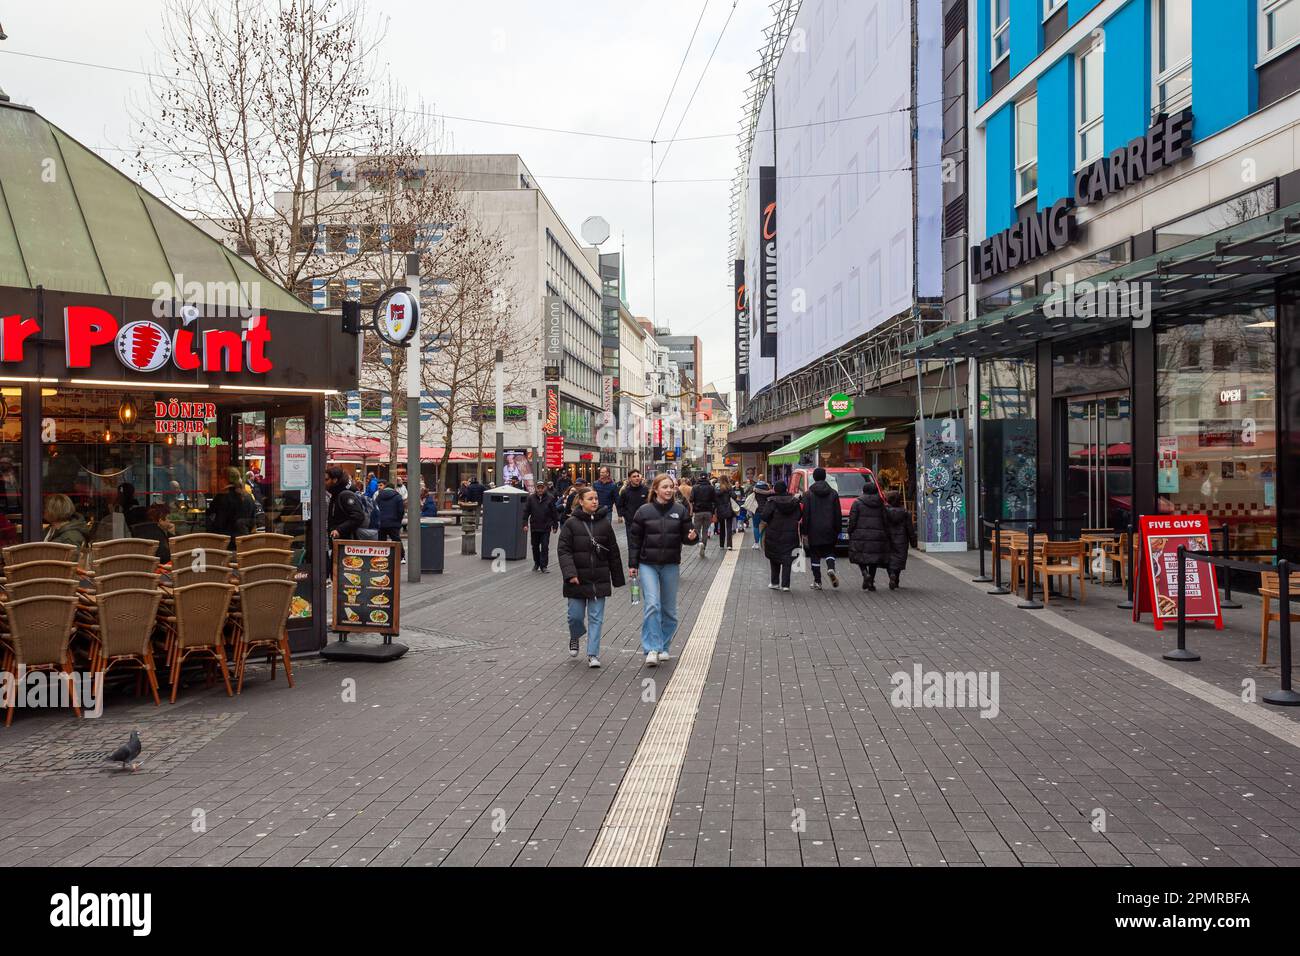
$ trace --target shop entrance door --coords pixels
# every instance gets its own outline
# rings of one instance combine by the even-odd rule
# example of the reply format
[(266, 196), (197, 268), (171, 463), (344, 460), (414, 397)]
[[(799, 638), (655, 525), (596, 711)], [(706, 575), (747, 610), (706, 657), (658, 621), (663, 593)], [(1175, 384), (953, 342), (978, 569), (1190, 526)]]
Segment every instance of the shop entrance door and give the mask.
[(1074, 397), (1059, 400), (1063, 440), (1060, 444), (1065, 457), (1060, 473), (1063, 477), (1058, 498), (1060, 505), (1059, 513), (1069, 522), (1065, 530), (1075, 533), (1081, 528), (1118, 528), (1128, 524), (1132, 516), (1132, 462), (1130, 400), (1127, 392)]

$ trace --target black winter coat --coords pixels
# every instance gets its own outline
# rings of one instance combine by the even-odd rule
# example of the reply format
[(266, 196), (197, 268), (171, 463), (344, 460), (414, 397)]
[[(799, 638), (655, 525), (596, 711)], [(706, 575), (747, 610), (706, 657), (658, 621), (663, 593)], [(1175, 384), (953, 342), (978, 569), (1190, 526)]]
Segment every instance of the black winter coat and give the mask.
[(813, 483), (802, 497), (802, 510), (801, 533), (806, 537), (809, 548), (821, 548), (832, 547), (837, 543), (842, 519), (839, 496), (826, 481), (822, 480)]
[[(613, 587), (622, 587), (625, 583), (622, 559), (617, 537), (610, 522), (608, 509), (601, 507), (592, 516), (581, 511), (568, 519), (561, 528), (557, 550), (563, 578), (563, 593), (566, 598), (590, 599), (611, 596)], [(569, 580), (575, 577), (580, 581), (575, 585)]]
[(330, 494), (327, 516), (328, 531), (337, 531), (340, 539), (353, 539), (366, 520), (366, 510), (360, 499), (360, 493), (350, 484), (336, 492)]
[(848, 525), (850, 560), (857, 565), (883, 565), (887, 563), (891, 550), (886, 527), (883, 502), (871, 487), (854, 502), (850, 512)]
[(905, 508), (885, 506), (886, 529), (890, 540), (890, 553), (887, 564), (889, 571), (900, 571), (906, 568), (909, 545), (916, 548), (917, 542), (915, 530), (910, 514)]
[(762, 542), (764, 553), (769, 559), (783, 559), (792, 555), (795, 548), (799, 547), (800, 506), (798, 500), (791, 495), (774, 495), (767, 499), (762, 508), (763, 531)]
[(630, 521), (642, 505), (648, 500), (649, 488), (648, 484), (643, 480), (640, 485), (634, 486), (629, 483), (624, 484), (617, 497), (617, 514), (626, 521)]
[(735, 517), (738, 512), (735, 491), (724, 491), (720, 489), (716, 493), (715, 500), (714, 513), (719, 520)]
[(380, 529), (387, 529), (400, 528), (405, 515), (407, 503), (396, 489), (390, 486), (383, 489), (375, 497)]
[(706, 481), (699, 481), (692, 487), (691, 498), (692, 512), (706, 513), (713, 514), (715, 507), (717, 495), (713, 487)]
[(556, 497), (548, 492), (540, 496), (535, 493), (528, 494), (523, 510), (525, 522), (533, 532), (550, 531), (554, 529), (558, 523), (558, 514), (556, 508)]
[(628, 526), (628, 566), (635, 569), (642, 563), (657, 565), (680, 564), (682, 545), (690, 543), (688, 539), (692, 526), (687, 508), (678, 501), (674, 500), (667, 505), (649, 502), (638, 509)]

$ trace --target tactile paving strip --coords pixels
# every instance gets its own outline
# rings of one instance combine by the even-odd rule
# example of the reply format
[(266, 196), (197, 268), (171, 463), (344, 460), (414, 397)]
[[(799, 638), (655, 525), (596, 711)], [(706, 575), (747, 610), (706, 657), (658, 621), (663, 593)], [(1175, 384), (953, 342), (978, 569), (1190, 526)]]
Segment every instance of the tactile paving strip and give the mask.
[(672, 675), (662, 695), (585, 864), (589, 866), (656, 866), (676, 788), (713, 653), (739, 552), (731, 550), (722, 561)]

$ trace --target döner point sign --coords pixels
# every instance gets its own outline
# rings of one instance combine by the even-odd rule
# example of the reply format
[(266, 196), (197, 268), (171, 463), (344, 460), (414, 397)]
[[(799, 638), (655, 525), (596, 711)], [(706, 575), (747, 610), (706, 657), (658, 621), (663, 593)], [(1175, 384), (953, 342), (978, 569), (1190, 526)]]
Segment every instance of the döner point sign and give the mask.
[(1079, 234), (1075, 208), (1102, 201), (1191, 156), (1193, 117), (1190, 108), (1171, 114), (1161, 114), (1145, 133), (1080, 170), (1075, 176), (1073, 196), (1060, 198), (1051, 206), (1025, 218), (970, 248), (970, 280), (977, 284), (1026, 264), (1074, 242)]

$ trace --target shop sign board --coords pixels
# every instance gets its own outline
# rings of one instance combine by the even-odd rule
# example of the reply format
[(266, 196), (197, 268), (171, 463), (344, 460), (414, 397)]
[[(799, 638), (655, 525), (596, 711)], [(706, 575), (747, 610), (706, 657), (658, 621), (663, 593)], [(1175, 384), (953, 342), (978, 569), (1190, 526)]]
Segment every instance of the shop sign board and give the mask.
[(332, 630), (340, 632), (359, 632), (395, 635), (399, 633), (400, 542), (334, 540), (333, 545), (333, 615)]
[(853, 415), (853, 398), (845, 393), (838, 393), (829, 397), (824, 404), (825, 419), (840, 419)]
[(419, 308), (417, 299), (404, 286), (384, 292), (375, 304), (373, 311), (373, 322), (375, 331), (383, 341), (394, 347), (405, 347), (418, 332), (419, 320)]
[(558, 434), (559, 430), (560, 404), (560, 392), (558, 384), (548, 383), (545, 387), (545, 394), (546, 402), (542, 427), (543, 434), (550, 436)]
[(564, 465), (564, 437), (557, 435), (550, 435), (545, 438), (545, 466), (549, 468), (558, 468)]
[[(1177, 552), (1180, 545), (1188, 551), (1209, 551), (1211, 538), (1210, 522), (1207, 515), (1174, 515), (1170, 516), (1144, 516), (1139, 519), (1139, 572), (1133, 610), (1133, 621), (1138, 622), (1142, 613), (1151, 612), (1155, 630), (1163, 630), (1165, 621), (1177, 620), (1178, 569)], [(1217, 630), (1224, 628), (1218, 598), (1214, 567), (1209, 564), (1188, 560), (1184, 564), (1185, 619), (1213, 620)]]
[(154, 403), (155, 434), (199, 434), (203, 432), (207, 422), (217, 418), (216, 403), (183, 401), (174, 398), (169, 401), (158, 401)]

